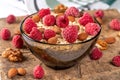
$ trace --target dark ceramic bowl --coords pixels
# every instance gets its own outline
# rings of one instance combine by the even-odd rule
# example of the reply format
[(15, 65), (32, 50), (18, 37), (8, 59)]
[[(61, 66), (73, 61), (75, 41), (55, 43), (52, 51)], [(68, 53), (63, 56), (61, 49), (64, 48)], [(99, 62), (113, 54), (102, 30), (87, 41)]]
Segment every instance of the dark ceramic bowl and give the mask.
[(31, 38), (26, 34), (25, 33), (23, 29), (23, 24), (24, 22), (27, 18), (32, 16), (33, 15), (35, 14), (33, 14), (31, 15), (29, 16), (24, 19), (21, 23), (20, 28), (21, 34), (23, 38), (23, 39), (32, 53), (34, 55), (39, 59), (46, 65), (55, 69), (61, 69), (70, 67), (74, 65), (79, 61), (87, 54), (88, 54), (94, 45), (95, 45), (96, 41), (98, 38), (100, 34), (101, 30), (99, 31), (97, 35), (88, 40), (82, 42), (70, 44), (51, 44), (45, 43), (38, 41), (34, 40)]

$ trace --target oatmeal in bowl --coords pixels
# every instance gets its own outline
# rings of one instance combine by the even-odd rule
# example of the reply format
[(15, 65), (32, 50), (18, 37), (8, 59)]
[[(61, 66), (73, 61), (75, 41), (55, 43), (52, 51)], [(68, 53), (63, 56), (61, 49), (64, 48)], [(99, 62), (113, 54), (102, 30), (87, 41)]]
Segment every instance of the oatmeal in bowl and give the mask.
[(43, 8), (38, 11), (38, 12), (28, 16), (21, 22), (20, 29), (23, 38), (27, 46), (33, 54), (45, 64), (50, 67), (55, 68), (59, 68), (57, 69), (63, 68), (67, 68), (72, 66), (82, 59), (92, 48), (96, 42), (96, 41), (98, 38), (101, 31), (101, 27), (88, 12), (82, 12), (77, 9), (78, 8), (72, 7), (67, 8), (67, 7), (63, 5), (60, 5), (54, 8), (56, 9), (53, 10), (48, 9), (50, 8)]

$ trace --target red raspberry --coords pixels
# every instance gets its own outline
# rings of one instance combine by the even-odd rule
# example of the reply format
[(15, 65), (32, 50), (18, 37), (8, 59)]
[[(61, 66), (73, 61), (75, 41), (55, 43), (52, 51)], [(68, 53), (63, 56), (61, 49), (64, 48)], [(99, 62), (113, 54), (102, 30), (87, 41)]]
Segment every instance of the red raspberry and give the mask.
[(58, 16), (56, 20), (56, 25), (61, 28), (66, 28), (64, 27), (68, 26), (69, 22), (68, 18), (64, 15), (60, 16)]
[(102, 51), (100, 51), (100, 48), (99, 50), (96, 46), (94, 49), (93, 47), (91, 54), (90, 53), (90, 58), (93, 60), (97, 60), (101, 58), (103, 54), (102, 55)]
[(22, 48), (23, 46), (23, 41), (20, 35), (15, 35), (12, 40), (13, 47), (14, 46), (17, 48)]
[(65, 40), (69, 42), (70, 43), (71, 43), (75, 42), (78, 36), (77, 33), (78, 35), (78, 27), (75, 25), (69, 25), (68, 27), (64, 28), (63, 32), (62, 30), (62, 35), (64, 39), (65, 37)]
[(6, 18), (6, 22), (10, 24), (15, 22), (16, 21), (16, 17), (15, 16), (11, 14), (12, 15), (10, 15)]
[(11, 34), (11, 32), (6, 28), (2, 28), (0, 32), (0, 35), (3, 40), (8, 40), (10, 38)]
[(80, 17), (78, 21), (79, 23), (80, 24), (84, 26), (88, 23), (93, 23), (94, 21), (92, 17), (89, 13), (85, 12), (82, 17)]
[(39, 10), (38, 15), (39, 15), (41, 19), (46, 15), (50, 14), (50, 9), (49, 8), (45, 9), (43, 9), (43, 8)]
[(56, 36), (56, 34), (53, 30), (47, 29), (44, 31), (44, 38), (47, 40), (52, 37)]
[(43, 68), (39, 65), (35, 66), (33, 70), (33, 74), (34, 78), (40, 79), (44, 76), (44, 72)]
[(31, 38), (37, 40), (41, 40), (42, 38), (42, 33), (35, 27), (33, 27), (32, 30), (29, 35)]
[(72, 7), (68, 8), (65, 12), (66, 17), (67, 16), (71, 16), (78, 17), (80, 16), (80, 13), (78, 9), (74, 7)]
[(114, 30), (120, 30), (120, 21), (117, 19), (113, 19), (109, 24), (110, 28)]
[(51, 26), (54, 25), (56, 20), (54, 16), (49, 14), (43, 17), (43, 24), (47, 26)]
[(88, 33), (90, 35), (96, 35), (100, 30), (100, 26), (98, 24), (94, 23), (89, 23), (85, 25), (85, 29), (86, 33)]
[(100, 17), (102, 19), (104, 15), (104, 14), (103, 10), (99, 9), (100, 10), (96, 10), (94, 14), (95, 17)]
[(27, 31), (25, 32), (29, 34), (31, 31), (33, 27), (37, 27), (37, 25), (35, 23), (32, 19), (33, 18), (27, 18), (24, 23), (24, 30)]
[(118, 67), (120, 67), (120, 56), (115, 56), (114, 58), (113, 56), (112, 63), (112, 64)]

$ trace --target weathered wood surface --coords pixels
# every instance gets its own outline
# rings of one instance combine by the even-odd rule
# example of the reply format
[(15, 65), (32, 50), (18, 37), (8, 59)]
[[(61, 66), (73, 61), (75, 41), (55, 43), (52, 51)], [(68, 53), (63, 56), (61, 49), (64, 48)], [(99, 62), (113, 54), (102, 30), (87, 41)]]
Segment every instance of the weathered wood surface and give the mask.
[[(3, 80), (10, 80), (12, 79), (8, 79), (7, 75), (7, 71), (12, 67), (22, 67), (26, 69), (27, 70), (27, 74), (24, 76), (16, 76), (11, 80), (35, 80), (32, 75), (33, 67), (39, 64), (41, 64), (43, 67), (45, 71), (45, 76), (40, 80), (120, 80), (120, 68), (118, 67), (113, 66), (111, 63), (112, 58), (117, 55), (120, 55), (120, 37), (117, 36), (117, 31), (110, 30), (108, 26), (109, 21), (114, 18), (119, 18), (120, 20), (120, 15), (118, 11), (113, 9), (109, 9), (111, 10), (105, 10), (105, 16), (103, 20), (102, 31), (100, 38), (102, 37), (111, 36), (115, 36), (117, 40), (114, 44), (110, 44), (108, 49), (103, 51), (103, 56), (100, 60), (96, 60), (96, 61), (90, 59), (88, 55), (79, 63), (76, 65), (68, 69), (64, 70), (54, 70), (45, 66), (42, 62), (32, 55), (32, 53), (27, 49), (21, 49), (21, 52), (22, 50), (24, 57), (25, 55), (25, 60), (22, 62), (16, 63), (10, 62), (6, 59), (1, 57), (1, 53), (7, 48), (14, 48), (11, 43), (11, 40), (5, 41), (4, 42), (1, 38), (0, 41), (0, 76), (2, 79)], [(12, 37), (13, 36), (14, 30), (15, 28), (19, 28), (20, 23), (23, 18), (24, 17), (18, 17), (17, 20), (17, 22), (13, 24), (10, 24), (10, 25), (5, 22), (5, 19), (0, 19), (0, 30), (2, 27), (6, 27), (10, 29), (12, 33)], [(90, 12), (93, 13), (93, 12), (94, 11)]]

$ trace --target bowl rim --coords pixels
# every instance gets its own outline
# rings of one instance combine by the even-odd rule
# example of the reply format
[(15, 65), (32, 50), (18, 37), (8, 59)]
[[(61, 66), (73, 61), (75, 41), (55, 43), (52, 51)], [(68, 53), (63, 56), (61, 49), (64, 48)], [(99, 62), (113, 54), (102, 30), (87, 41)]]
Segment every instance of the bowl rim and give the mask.
[(92, 18), (94, 19), (97, 24), (98, 22), (99, 28), (100, 26), (100, 31), (93, 37), (87, 40), (75, 43), (63, 44), (54, 44), (46, 43), (35, 40), (31, 38), (24, 32), (23, 28), (23, 24), (26, 19), (30, 17), (33, 17), (31, 16), (37, 13), (36, 11), (35, 13), (34, 13), (30, 15), (29, 15), (22, 20), (20, 24), (20, 29), (21, 35), (25, 36), (26, 38), (32, 41), (43, 44), (50, 45), (73, 45), (86, 43), (94, 39), (99, 36), (100, 33), (102, 28), (100, 23), (97, 21), (95, 17)]

